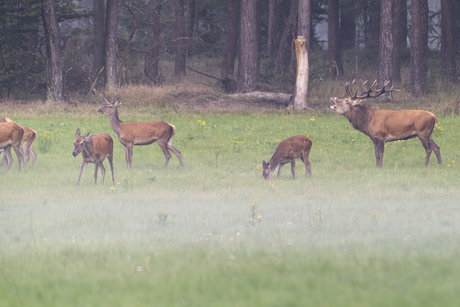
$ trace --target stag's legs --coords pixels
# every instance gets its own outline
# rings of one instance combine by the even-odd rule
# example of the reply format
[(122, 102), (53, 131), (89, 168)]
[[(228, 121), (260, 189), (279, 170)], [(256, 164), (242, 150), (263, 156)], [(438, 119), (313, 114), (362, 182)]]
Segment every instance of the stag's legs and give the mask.
[(424, 168), (426, 168), (429, 162), (430, 156), (431, 156), (431, 152), (434, 151), (436, 155), (438, 162), (439, 165), (441, 165), (441, 157), (439, 147), (432, 139), (432, 138), (431, 134), (428, 138), (426, 138), (419, 136), (419, 138), (426, 151), (426, 159), (424, 164)]
[(168, 164), (169, 160), (171, 156), (171, 155), (167, 147), (167, 142), (163, 141), (159, 140), (161, 141), (158, 141), (158, 145), (159, 145), (163, 152), (165, 157), (165, 161), (164, 166), (165, 168)]
[(77, 183), (77, 185), (79, 185), (81, 177), (83, 170), (87, 164), (87, 162), (83, 160), (83, 162), (80, 170), (79, 177)]
[(430, 134), (429, 142), (431, 149), (435, 152), (439, 166), (440, 165), (442, 164), (440, 151), (440, 147), (432, 140), (432, 136)]
[(374, 140), (375, 153), (376, 159), (376, 166), (378, 167), (382, 167), (383, 163), (383, 156), (385, 143), (382, 141), (378, 140)]

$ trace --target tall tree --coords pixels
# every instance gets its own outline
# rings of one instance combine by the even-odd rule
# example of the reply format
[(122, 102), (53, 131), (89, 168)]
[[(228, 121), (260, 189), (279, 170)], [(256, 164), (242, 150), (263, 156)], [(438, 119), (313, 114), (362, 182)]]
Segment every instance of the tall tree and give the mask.
[(93, 0), (93, 26), (94, 38), (93, 61), (93, 72), (95, 76), (105, 65), (105, 19), (104, 0)]
[(116, 91), (118, 78), (117, 77), (117, 57), (118, 53), (117, 40), (118, 18), (118, 0), (107, 0), (106, 27), (106, 39), (105, 43), (106, 51), (105, 56), (106, 86), (105, 86), (107, 91), (112, 92)]
[(289, 1), (287, 0), (269, 0), (268, 30), (267, 37), (268, 48), (268, 52), (271, 58), (275, 59), (277, 54), (281, 39), (286, 23), (286, 21), (289, 15), (289, 10), (290, 6), (288, 5)]
[(157, 82), (159, 65), (160, 47), (160, 39), (161, 31), (160, 16), (161, 4), (160, 0), (149, 0), (147, 10), (148, 17), (147, 34), (147, 51), (145, 56), (144, 69), (144, 74), (151, 82), (155, 83)]
[(445, 74), (445, 79), (451, 81), (455, 79), (456, 73), (455, 48), (454, 23), (454, 11), (453, 4), (452, 0), (441, 0), (441, 44), (442, 64)]
[(397, 53), (397, 46), (400, 46), (399, 36), (395, 35), (397, 30), (400, 29), (399, 24), (400, 18), (398, 12), (396, 12), (398, 0), (381, 0), (380, 25), (380, 30), (379, 61), (378, 82), (381, 88), (388, 79), (392, 84), (395, 80), (395, 76), (401, 74), (397, 74), (395, 57)]
[(402, 43), (402, 37), (404, 30), (407, 26), (406, 24), (402, 24), (402, 2), (407, 0), (394, 0), (394, 5), (393, 30), (394, 43), (393, 54), (393, 62), (392, 66), (394, 67), (392, 75), (392, 80), (397, 83), (401, 82), (401, 51), (403, 46)]
[(408, 20), (407, 16), (408, 12), (407, 5), (407, 0), (400, 0), (401, 3), (400, 8), (401, 6), (400, 29), (401, 27), (400, 35), (401, 33), (400, 40), (401, 44), (400, 42), (401, 49), (403, 49), (407, 48), (408, 27)]
[(242, 93), (254, 91), (256, 88), (258, 69), (258, 58), (257, 25), (256, 17), (257, 9), (257, 0), (241, 0), (240, 39), (240, 46), (237, 83), (237, 90)]
[(222, 71), (221, 75), (222, 79), (234, 79), (234, 72), (235, 60), (237, 52), (238, 30), (239, 15), (240, 11), (239, 10), (240, 0), (228, 0), (228, 12), (227, 29), (227, 33), (226, 42), (222, 64)]
[(292, 51), (292, 44), (294, 37), (294, 31), (296, 24), (295, 22), (298, 11), (299, 0), (292, 0), (289, 15), (284, 28), (280, 41), (276, 55), (275, 62), (275, 72), (277, 75), (281, 75), (285, 74), (288, 70), (291, 59)]
[(56, 14), (55, 2), (52, 0), (41, 0), (41, 9), (43, 21), (46, 45), (47, 63), (47, 96), (46, 101), (52, 103), (61, 103), (64, 99), (64, 94), (62, 70), (60, 48), (60, 37), (58, 24)]
[[(187, 7), (185, 12), (186, 28), (186, 32), (189, 37), (193, 37), (195, 16), (196, 12), (196, 0), (187, 0)], [(187, 54), (190, 55), (191, 53), (191, 49), (192, 45), (190, 39), (190, 43), (187, 46)]]
[(186, 24), (184, 12), (184, 4), (183, 0), (174, 0), (174, 4), (175, 26), (176, 34), (175, 47), (176, 45), (175, 62), (174, 70), (176, 78), (183, 78), (186, 74), (186, 37), (188, 36), (186, 32)]
[(410, 39), (410, 67), (411, 89), (412, 96), (416, 97), (420, 97), (424, 95), (424, 86), (427, 76), (428, 65), (427, 61), (428, 39), (428, 0), (411, 0), (411, 22), (412, 20)]
[(340, 44), (339, 13), (339, 0), (328, 0), (328, 49), (329, 59), (332, 65), (331, 69), (331, 73), (336, 76), (341, 76), (344, 74), (342, 61), (341, 56)]
[(341, 6), (340, 11), (340, 43), (342, 49), (349, 49), (355, 47), (356, 25), (356, 20), (357, 4), (355, 0), (347, 0), (345, 1), (341, 1), (340, 6)]

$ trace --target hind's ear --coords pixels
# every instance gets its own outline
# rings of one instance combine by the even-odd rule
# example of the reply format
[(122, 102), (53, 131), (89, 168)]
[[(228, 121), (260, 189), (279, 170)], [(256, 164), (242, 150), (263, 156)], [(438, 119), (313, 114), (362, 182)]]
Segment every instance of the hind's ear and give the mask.
[(76, 135), (77, 138), (80, 137), (80, 130), (81, 129), (77, 128)]
[(85, 139), (88, 138), (88, 137), (91, 132), (91, 129), (84, 137)]
[(268, 167), (268, 163), (264, 160), (263, 161), (263, 167)]

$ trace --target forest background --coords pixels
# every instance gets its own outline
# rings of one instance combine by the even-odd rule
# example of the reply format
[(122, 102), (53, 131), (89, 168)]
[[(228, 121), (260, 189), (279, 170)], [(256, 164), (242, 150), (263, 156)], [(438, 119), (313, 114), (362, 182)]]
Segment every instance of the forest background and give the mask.
[[(453, 17), (460, 15), (460, 3), (449, 0), (440, 0), (440, 10), (432, 11), (427, 0), (408, 1), (398, 0), (327, 0), (300, 1), (296, 0), (236, 0), (198, 1), (192, 0), (68, 1), (30, 0), (24, 1), (2, 0), (0, 6), (0, 95), (1, 99), (38, 100), (53, 102), (86, 101), (85, 95), (93, 89), (113, 91), (129, 85), (143, 85), (156, 87), (188, 80), (201, 80), (208, 86), (215, 86), (216, 79), (197, 78), (197, 73), (187, 69), (187, 66), (216, 78), (222, 90), (227, 92), (276, 91), (292, 94), (295, 84), (296, 68), (293, 39), (301, 35), (307, 38), (310, 67), (309, 89), (318, 89), (325, 80), (378, 79), (380, 88), (385, 80), (411, 93), (414, 98), (438, 91), (440, 86), (457, 82), (456, 58), (459, 53), (460, 24)], [(328, 28), (327, 41), (317, 34), (318, 25), (325, 22)]]

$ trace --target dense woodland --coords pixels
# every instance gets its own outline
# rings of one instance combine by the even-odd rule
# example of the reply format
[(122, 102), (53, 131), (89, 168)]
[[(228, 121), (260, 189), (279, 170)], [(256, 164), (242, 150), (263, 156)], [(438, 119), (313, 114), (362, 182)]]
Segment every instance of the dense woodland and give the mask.
[[(82, 1), (60, 0), (0, 0), (0, 99), (42, 99), (51, 103), (65, 102), (69, 97), (86, 94), (93, 89), (112, 91), (129, 84), (152, 86), (178, 82), (190, 73), (187, 63), (190, 59), (215, 58), (220, 65), (213, 72), (226, 92), (252, 92), (261, 86), (275, 84), (291, 94), (295, 83), (295, 53), (293, 39), (302, 36), (306, 38), (310, 60), (310, 80), (347, 79), (361, 71), (373, 70), (380, 86), (388, 79), (394, 86), (401, 82), (401, 69), (410, 68), (410, 92), (415, 97), (426, 95), (431, 78), (441, 79), (447, 84), (459, 81), (456, 63), (460, 49), (460, 21), (454, 16), (460, 16), (460, 1), (441, 0), (441, 11), (431, 11), (427, 0), (204, 0), (92, 0)], [(327, 40), (316, 33), (317, 25), (327, 21)]]

